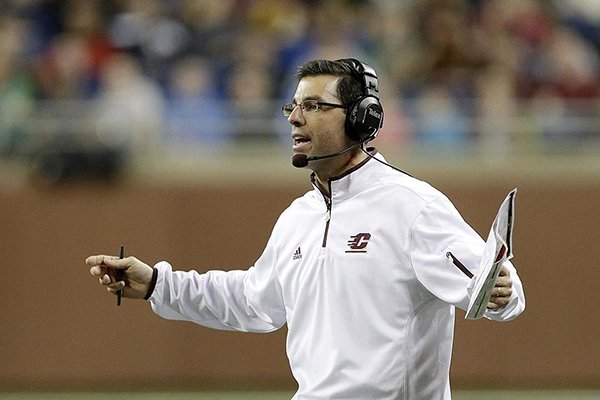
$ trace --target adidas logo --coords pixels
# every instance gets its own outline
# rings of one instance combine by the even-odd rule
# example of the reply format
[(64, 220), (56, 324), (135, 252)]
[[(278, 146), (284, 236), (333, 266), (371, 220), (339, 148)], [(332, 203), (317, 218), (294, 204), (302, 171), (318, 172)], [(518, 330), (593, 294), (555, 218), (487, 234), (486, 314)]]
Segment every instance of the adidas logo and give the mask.
[(302, 258), (301, 250), (300, 246), (299, 246), (294, 253), (292, 258), (294, 259), (292, 260), (297, 260)]

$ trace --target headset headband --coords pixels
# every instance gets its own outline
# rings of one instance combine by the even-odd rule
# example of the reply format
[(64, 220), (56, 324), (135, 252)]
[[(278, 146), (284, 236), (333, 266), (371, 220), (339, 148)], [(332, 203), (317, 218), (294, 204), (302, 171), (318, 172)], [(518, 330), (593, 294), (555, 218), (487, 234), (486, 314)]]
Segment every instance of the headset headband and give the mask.
[(359, 61), (359, 60), (352, 58), (343, 59), (337, 60), (344, 63), (352, 68), (357, 74), (361, 76), (363, 82), (364, 88), (364, 95), (372, 96), (379, 99), (378, 79), (375, 70), (370, 66)]

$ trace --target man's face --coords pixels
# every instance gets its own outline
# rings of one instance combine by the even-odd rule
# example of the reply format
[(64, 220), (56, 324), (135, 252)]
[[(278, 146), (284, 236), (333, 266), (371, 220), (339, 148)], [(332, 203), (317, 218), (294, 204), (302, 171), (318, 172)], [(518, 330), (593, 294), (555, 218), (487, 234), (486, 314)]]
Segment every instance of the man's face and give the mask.
[[(335, 108), (324, 106), (316, 111), (302, 111), (300, 106), (297, 106), (287, 119), (292, 126), (293, 152), (310, 156), (317, 156), (331, 154), (349, 147), (354, 142), (345, 135), (344, 127), (345, 119), (345, 110), (341, 108)], [(302, 78), (299, 82), (292, 102), (298, 104), (306, 100), (316, 100), (336, 104), (342, 104), (335, 94), (339, 78), (331, 75), (321, 75)], [(335, 166), (344, 162), (344, 157), (336, 157), (328, 159), (313, 161), (308, 165), (319, 175), (319, 171), (335, 170)]]

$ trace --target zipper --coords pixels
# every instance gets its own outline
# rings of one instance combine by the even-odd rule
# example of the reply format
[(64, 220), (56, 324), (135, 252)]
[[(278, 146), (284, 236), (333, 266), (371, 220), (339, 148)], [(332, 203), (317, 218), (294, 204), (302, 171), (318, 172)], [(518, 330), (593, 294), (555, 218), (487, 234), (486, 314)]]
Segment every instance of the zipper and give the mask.
[[(331, 197), (329, 197), (324, 194), (323, 195), (325, 200), (327, 211), (325, 228), (322, 243), (322, 248), (326, 247), (329, 228), (331, 217), (331, 212), (332, 204)], [(329, 186), (329, 192), (331, 196), (331, 183), (330, 180), (328, 184)]]
[(446, 257), (452, 260), (453, 264), (462, 272), (468, 277), (471, 278), (474, 276), (472, 272), (459, 260), (454, 256), (452, 252), (446, 252)]

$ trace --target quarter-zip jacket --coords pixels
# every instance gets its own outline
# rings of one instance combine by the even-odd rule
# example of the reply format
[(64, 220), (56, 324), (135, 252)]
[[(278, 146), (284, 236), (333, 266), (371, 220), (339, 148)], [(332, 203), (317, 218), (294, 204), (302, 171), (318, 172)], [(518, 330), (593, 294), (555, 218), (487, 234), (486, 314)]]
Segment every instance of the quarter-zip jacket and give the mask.
[[(469, 302), (468, 286), (473, 274), (477, 273), (485, 242), (463, 219), (448, 198), (428, 184), (394, 170), (369, 158), (360, 165), (342, 176), (329, 181), (331, 197), (327, 198), (317, 187), (294, 201), (281, 215), (260, 258), (248, 270), (196, 272), (173, 271), (168, 262), (157, 263), (158, 280), (150, 300), (154, 311), (164, 318), (190, 321), (212, 328), (253, 332), (270, 332), (288, 324), (287, 352), (292, 372), (299, 386), (293, 399), (450, 399), (449, 373), (456, 306), (465, 310)], [(514, 267), (507, 261), (513, 284), (513, 294), (508, 305), (498, 311), (486, 311), (486, 318), (502, 321), (513, 319), (525, 309), (525, 300), (521, 282)]]

